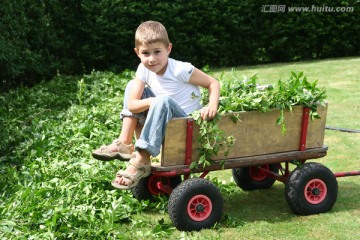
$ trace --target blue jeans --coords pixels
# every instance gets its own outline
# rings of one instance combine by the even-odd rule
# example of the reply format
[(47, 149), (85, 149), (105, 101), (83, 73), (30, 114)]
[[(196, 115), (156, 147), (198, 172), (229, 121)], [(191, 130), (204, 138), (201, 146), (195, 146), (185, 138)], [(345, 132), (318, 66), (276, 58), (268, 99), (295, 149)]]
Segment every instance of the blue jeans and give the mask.
[(180, 105), (168, 96), (160, 96), (156, 97), (150, 88), (146, 87), (142, 96), (142, 99), (151, 97), (155, 97), (155, 98), (149, 110), (145, 112), (135, 114), (131, 113), (128, 109), (128, 101), (131, 89), (133, 85), (134, 81), (132, 79), (128, 84), (125, 90), (123, 110), (120, 114), (121, 119), (124, 117), (134, 117), (138, 119), (140, 124), (144, 124), (142, 131), (139, 138), (135, 144), (135, 149), (139, 150), (140, 149), (146, 150), (151, 156), (157, 156), (160, 152), (161, 145), (165, 134), (166, 126), (170, 119), (178, 117), (186, 117), (187, 115), (183, 109), (179, 106)]

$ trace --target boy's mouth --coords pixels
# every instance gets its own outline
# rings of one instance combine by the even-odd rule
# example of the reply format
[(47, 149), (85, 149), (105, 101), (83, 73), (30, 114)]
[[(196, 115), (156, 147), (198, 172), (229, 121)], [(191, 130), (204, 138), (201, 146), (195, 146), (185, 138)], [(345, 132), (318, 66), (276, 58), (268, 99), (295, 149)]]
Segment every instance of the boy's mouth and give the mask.
[(155, 64), (152, 64), (150, 65), (151, 64), (147, 65), (151, 68), (153, 68), (159, 66), (159, 63)]

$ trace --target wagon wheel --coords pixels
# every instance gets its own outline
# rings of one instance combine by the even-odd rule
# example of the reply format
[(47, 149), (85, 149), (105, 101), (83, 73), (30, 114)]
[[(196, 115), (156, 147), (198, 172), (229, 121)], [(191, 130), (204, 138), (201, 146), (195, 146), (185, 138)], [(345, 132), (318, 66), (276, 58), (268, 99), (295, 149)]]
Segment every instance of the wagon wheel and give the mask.
[(236, 184), (243, 190), (245, 191), (249, 191), (261, 189), (267, 189), (271, 187), (274, 183), (276, 180), (261, 173), (259, 170), (260, 167), (271, 171), (277, 174), (279, 171), (277, 164), (268, 164), (260, 166), (255, 166), (239, 168), (232, 169), (232, 175)]
[(223, 199), (219, 190), (213, 183), (208, 180), (201, 178), (194, 178), (183, 181), (178, 187), (177, 186), (169, 197), (168, 212), (171, 220), (178, 230), (183, 231), (188, 231), (199, 230), (212, 227), (215, 223), (219, 221), (222, 215), (223, 207)]
[(322, 213), (331, 210), (337, 199), (338, 185), (336, 178), (332, 172), (326, 167), (321, 164), (311, 162), (313, 163), (307, 163), (296, 168), (290, 175), (285, 187), (285, 197), (291, 209), (296, 213), (302, 215), (306, 215)]
[(132, 189), (132, 193), (134, 197), (140, 201), (143, 200), (154, 200), (154, 196), (155, 196), (161, 195), (166, 194), (160, 190), (157, 186), (157, 183), (160, 182), (164, 185), (166, 186), (170, 186), (171, 188), (175, 188), (181, 181), (181, 176), (167, 177), (158, 176), (151, 174), (148, 177), (140, 179), (139, 183), (133, 188)]

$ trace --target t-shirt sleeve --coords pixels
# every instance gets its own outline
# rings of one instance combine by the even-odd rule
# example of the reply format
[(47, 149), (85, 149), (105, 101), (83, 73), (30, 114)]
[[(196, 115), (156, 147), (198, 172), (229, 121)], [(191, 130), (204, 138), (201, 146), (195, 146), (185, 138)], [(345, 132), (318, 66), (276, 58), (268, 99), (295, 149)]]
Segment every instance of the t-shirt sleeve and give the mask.
[(143, 64), (139, 64), (138, 69), (137, 67), (136, 75), (135, 73), (136, 78), (144, 82), (145, 83), (147, 83), (148, 75), (147, 70)]
[(175, 74), (175, 77), (181, 81), (188, 83), (193, 72), (195, 68), (192, 64), (187, 62), (183, 62), (177, 61), (174, 74)]

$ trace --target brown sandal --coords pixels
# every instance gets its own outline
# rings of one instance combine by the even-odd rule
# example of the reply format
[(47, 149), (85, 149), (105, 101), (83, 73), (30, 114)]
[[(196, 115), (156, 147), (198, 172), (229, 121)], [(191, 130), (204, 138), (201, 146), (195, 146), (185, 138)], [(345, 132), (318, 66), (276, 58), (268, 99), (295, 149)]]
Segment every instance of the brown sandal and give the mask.
[(130, 174), (125, 171), (118, 171), (116, 175), (116, 177), (122, 177), (127, 185), (121, 185), (114, 180), (111, 182), (112, 186), (118, 189), (125, 190), (130, 189), (136, 186), (141, 178), (144, 178), (150, 175), (151, 171), (151, 162), (147, 163), (149, 164), (144, 165), (135, 161), (135, 158), (133, 158), (129, 161), (129, 165), (132, 165), (137, 170), (135, 174)]
[(126, 145), (117, 139), (112, 143), (116, 144), (117, 148), (117, 152), (112, 152), (109, 148), (109, 146), (103, 145), (98, 149), (92, 152), (92, 156), (97, 159), (100, 160), (104, 161), (108, 161), (116, 159), (123, 160), (127, 160), (131, 159), (133, 150), (134, 148), (133, 144)]

